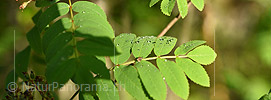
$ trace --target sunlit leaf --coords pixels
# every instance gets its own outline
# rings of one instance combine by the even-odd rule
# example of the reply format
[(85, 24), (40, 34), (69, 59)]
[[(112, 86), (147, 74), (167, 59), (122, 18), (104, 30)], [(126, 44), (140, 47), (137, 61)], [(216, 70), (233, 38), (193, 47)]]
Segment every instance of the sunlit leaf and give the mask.
[(156, 4), (159, 0), (151, 0), (149, 4), (149, 7), (151, 7)]
[(194, 61), (204, 65), (206, 65), (210, 64), (215, 61), (216, 56), (217, 56), (213, 49), (208, 46), (204, 45), (199, 47), (198, 47), (193, 50), (187, 54), (187, 58), (188, 57), (194, 60)]
[(143, 60), (143, 61), (136, 63), (135, 66), (138, 70), (138, 72), (143, 84), (147, 91), (153, 99), (158, 100), (165, 100), (166, 98), (167, 90), (166, 85), (163, 79), (161, 74), (157, 68), (151, 63)]
[(176, 58), (176, 62), (180, 68), (182, 68), (186, 75), (194, 82), (202, 86), (209, 87), (210, 85), (210, 80), (208, 75), (204, 68), (199, 64), (194, 62), (189, 59), (185, 58)]
[(78, 12), (78, 14), (74, 16), (74, 24), (78, 27), (76, 30), (77, 33), (86, 34), (88, 34), (92, 36), (106, 37), (113, 38), (114, 36), (114, 32), (111, 26), (108, 22), (106, 18), (106, 16), (103, 10), (97, 5), (91, 2), (85, 1), (80, 1), (76, 2), (72, 5), (75, 12)]
[(96, 79), (97, 85), (97, 94), (100, 100), (119, 100), (119, 95), (118, 90), (115, 86), (111, 80), (105, 79), (96, 78), (95, 81)]
[(158, 58), (157, 61), (157, 65), (159, 68), (161, 72), (165, 78), (166, 81), (168, 85), (173, 92), (179, 96), (184, 99), (187, 99), (189, 94), (189, 84), (187, 79), (183, 71), (175, 62), (171, 61), (169, 61), (165, 59)]
[(141, 37), (137, 37), (134, 41), (133, 47), (132, 48), (132, 52), (135, 57), (142, 57), (144, 58), (148, 56), (151, 52), (154, 47), (155, 41), (156, 41), (156, 37), (152, 36), (145, 36)]
[(177, 3), (179, 11), (183, 19), (184, 18), (187, 16), (188, 12), (188, 7), (187, 0), (177, 0)]
[(131, 95), (135, 98), (139, 100), (148, 100), (148, 99), (145, 94), (143, 90), (143, 88), (140, 81), (137, 71), (133, 66), (128, 66), (120, 65), (122, 66), (117, 66), (114, 71), (115, 72), (114, 74), (117, 81), (119, 85), (123, 88)]
[(134, 34), (121, 34), (115, 38), (114, 43), (117, 48), (117, 50), (120, 50), (121, 51), (120, 55), (115, 55), (110, 57), (111, 61), (113, 61), (114, 64), (119, 64), (123, 63), (128, 60), (131, 54), (130, 55), (130, 50), (132, 46), (133, 41), (136, 37), (136, 35)]
[(186, 54), (190, 51), (198, 46), (203, 44), (207, 42), (206, 41), (198, 40), (194, 40), (192, 41), (191, 41), (184, 43), (176, 49), (174, 53), (176, 56), (179, 55), (185, 55)]
[(162, 12), (164, 12), (162, 13), (168, 16), (170, 16), (173, 9), (175, 5), (176, 1), (174, 0), (163, 0), (161, 3), (161, 7), (160, 7)]
[(202, 11), (204, 7), (204, 0), (191, 0), (191, 1), (198, 10)]
[(173, 37), (172, 37), (165, 36), (161, 37), (157, 39), (154, 47), (154, 51), (155, 55), (159, 56), (168, 54), (174, 47), (177, 41), (177, 39)]

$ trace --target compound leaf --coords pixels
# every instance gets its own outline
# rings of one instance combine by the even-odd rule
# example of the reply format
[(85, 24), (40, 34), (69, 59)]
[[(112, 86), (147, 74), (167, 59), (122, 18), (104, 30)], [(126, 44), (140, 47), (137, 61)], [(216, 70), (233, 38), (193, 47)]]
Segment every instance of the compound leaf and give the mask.
[(141, 37), (137, 37), (134, 41), (133, 48), (132, 46), (132, 51), (133, 55), (137, 58), (138, 57), (142, 57), (144, 58), (148, 56), (151, 52), (154, 47), (154, 44), (156, 40), (156, 37), (152, 36), (145, 36)]
[(117, 66), (114, 71), (115, 72), (114, 74), (117, 81), (121, 87), (125, 89), (128, 93), (136, 99), (139, 100), (148, 100), (148, 99), (145, 94), (142, 86), (136, 69), (132, 66), (128, 66), (120, 65), (121, 66)]
[(188, 57), (195, 61), (196, 62), (201, 63), (199, 64), (207, 65), (212, 63), (212, 61), (213, 63), (217, 55), (216, 54), (213, 49), (208, 46), (204, 45), (202, 46), (200, 46), (196, 48), (187, 54), (187, 58)]
[(131, 54), (130, 55), (130, 50), (132, 46), (133, 41), (136, 37), (136, 35), (134, 34), (121, 34), (115, 38), (114, 43), (117, 48), (117, 50), (120, 50), (121, 52), (121, 54), (120, 55), (116, 55), (115, 57), (115, 55), (110, 57), (111, 61), (113, 61), (114, 64), (119, 64), (123, 63), (128, 60)]
[(151, 0), (149, 4), (149, 7), (151, 7), (156, 4), (159, 0)]
[(188, 12), (188, 7), (187, 0), (177, 0), (177, 3), (179, 11), (183, 19), (184, 18), (187, 16)]
[(188, 77), (194, 82), (202, 86), (209, 87), (210, 85), (210, 80), (208, 75), (204, 68), (199, 64), (192, 61), (192, 60), (185, 58), (176, 58), (176, 62), (178, 65), (179, 66), (180, 66)]
[(163, 0), (161, 3), (161, 10), (163, 13), (164, 14), (168, 16), (170, 16), (173, 9), (175, 5), (176, 1), (174, 0)]
[(114, 52), (115, 48), (115, 47), (112, 41), (110, 40), (112, 39), (101, 37), (91, 37), (93, 38), (88, 38), (81, 41), (77, 42), (77, 48), (79, 52), (85, 55), (89, 55), (104, 56), (113, 56), (119, 54), (119, 52), (115, 51)]
[(41, 14), (37, 23), (37, 26), (40, 32), (51, 22), (58, 17), (64, 15), (68, 13), (69, 9), (69, 5), (65, 3), (58, 3), (53, 5), (47, 9)]
[(167, 91), (166, 85), (163, 79), (161, 74), (157, 68), (151, 63), (147, 61), (142, 60), (142, 61), (135, 64), (135, 66), (138, 70), (138, 72), (143, 84), (147, 91), (153, 99), (158, 100), (164, 100), (166, 99)]
[(191, 1), (196, 8), (201, 11), (203, 10), (204, 6), (204, 0), (191, 0)]
[(108, 22), (106, 18), (106, 16), (103, 10), (97, 5), (93, 3), (86, 1), (79, 1), (73, 4), (73, 10), (76, 12), (78, 12), (78, 14), (74, 16), (74, 22), (77, 27), (78, 27), (76, 30), (77, 33), (86, 34), (93, 36), (104, 37), (114, 38), (114, 32), (111, 26)]
[(115, 86), (111, 80), (106, 79), (96, 78), (95, 80), (97, 84), (97, 94), (100, 100), (119, 100), (119, 95), (118, 90)]
[(194, 40), (192, 41), (191, 41), (184, 43), (176, 49), (174, 53), (176, 56), (179, 55), (185, 55), (186, 54), (190, 51), (198, 46), (203, 44), (207, 42), (206, 41), (198, 40)]
[(172, 37), (165, 36), (161, 37), (157, 39), (154, 47), (154, 51), (155, 55), (159, 56), (168, 54), (174, 47), (177, 41), (177, 39), (173, 37)]
[(187, 79), (183, 71), (177, 64), (172, 61), (169, 61), (165, 59), (158, 58), (156, 61), (157, 61), (157, 65), (159, 68), (161, 72), (165, 78), (166, 81), (171, 90), (177, 95), (186, 100), (188, 98), (189, 92), (189, 84)]

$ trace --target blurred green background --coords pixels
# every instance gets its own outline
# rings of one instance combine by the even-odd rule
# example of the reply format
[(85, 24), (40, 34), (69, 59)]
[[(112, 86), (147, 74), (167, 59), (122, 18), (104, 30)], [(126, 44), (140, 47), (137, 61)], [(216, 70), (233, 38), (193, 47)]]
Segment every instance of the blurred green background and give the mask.
[[(211, 79), (211, 88), (206, 88), (202, 87), (190, 81), (190, 93), (189, 100), (258, 100), (262, 95), (267, 93), (271, 87), (271, 0), (205, 0), (205, 7), (203, 12), (199, 12), (193, 5), (189, 7), (189, 12), (187, 17), (178, 21), (167, 33), (166, 35), (178, 38), (178, 45), (191, 40), (199, 39), (206, 40), (208, 45), (215, 49), (218, 55), (215, 63), (205, 67)], [(106, 12), (109, 21), (115, 31), (116, 35), (123, 33), (134, 33), (140, 36), (145, 35), (152, 35), (157, 36), (163, 29), (179, 12), (176, 5), (171, 16), (169, 17), (162, 14), (160, 10), (160, 2), (150, 9), (148, 5), (151, 0), (89, 0), (96, 3)], [(23, 1), (16, 2), (15, 0), (4, 0), (0, 5), (1, 11), (0, 22), (0, 77), (2, 81), (0, 84), (0, 97), (4, 92), (4, 83), (3, 81), (7, 75), (13, 68), (14, 54), (13, 55), (14, 33), (16, 33), (16, 37), (15, 41), (16, 45), (15, 52), (19, 52), (28, 45), (25, 34), (34, 26), (31, 18), (39, 9), (35, 7), (33, 2), (24, 10), (19, 10), (19, 6)], [(180, 99), (170, 91), (168, 91), (168, 100), (173, 100)], [(127, 94), (123, 93), (122, 99), (126, 99), (130, 98)], [(62, 94), (64, 96), (68, 95)]]

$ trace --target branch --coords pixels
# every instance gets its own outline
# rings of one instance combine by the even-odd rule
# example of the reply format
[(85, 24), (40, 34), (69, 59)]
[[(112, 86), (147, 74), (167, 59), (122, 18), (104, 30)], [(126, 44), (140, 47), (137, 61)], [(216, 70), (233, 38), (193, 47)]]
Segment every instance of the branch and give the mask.
[[(157, 38), (164, 36), (166, 33), (166, 31), (167, 33), (169, 29), (181, 18), (181, 14), (177, 14), (179, 15), (175, 17), (163, 30), (158, 36)], [(190, 7), (191, 3), (192, 2), (188, 1), (188, 9)]]

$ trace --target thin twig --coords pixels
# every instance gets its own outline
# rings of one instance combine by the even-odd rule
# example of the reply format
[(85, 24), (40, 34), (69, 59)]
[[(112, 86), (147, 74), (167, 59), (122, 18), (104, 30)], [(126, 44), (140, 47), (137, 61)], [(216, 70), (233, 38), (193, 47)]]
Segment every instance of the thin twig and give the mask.
[[(173, 25), (181, 18), (181, 14), (177, 14), (179, 15), (175, 17), (163, 30), (157, 37), (158, 38), (164, 36)], [(191, 3), (192, 2), (188, 1), (188, 9), (190, 7)]]

